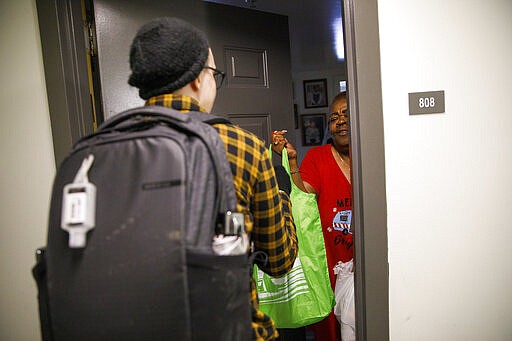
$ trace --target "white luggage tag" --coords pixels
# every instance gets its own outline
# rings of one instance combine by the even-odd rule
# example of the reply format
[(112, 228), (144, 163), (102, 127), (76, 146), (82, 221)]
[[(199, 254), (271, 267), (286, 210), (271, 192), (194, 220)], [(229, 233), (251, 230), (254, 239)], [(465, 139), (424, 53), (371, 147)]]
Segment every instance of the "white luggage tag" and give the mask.
[(94, 156), (91, 154), (83, 160), (82, 164), (75, 177), (73, 183), (68, 184), (64, 187), (63, 192), (62, 212), (61, 221), (61, 228), (69, 233), (69, 239), (68, 246), (71, 248), (84, 248), (86, 245), (86, 238), (87, 232), (95, 227), (96, 191), (96, 186), (88, 181), (88, 172), (94, 160)]

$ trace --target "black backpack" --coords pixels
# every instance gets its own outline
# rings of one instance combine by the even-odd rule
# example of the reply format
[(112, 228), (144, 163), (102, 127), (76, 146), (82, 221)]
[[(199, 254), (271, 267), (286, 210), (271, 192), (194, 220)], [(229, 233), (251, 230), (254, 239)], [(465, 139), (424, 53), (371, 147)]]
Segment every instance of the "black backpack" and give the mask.
[(185, 114), (160, 106), (147, 106), (126, 111), (107, 120), (95, 133), (79, 141), (57, 170), (52, 194), (46, 247), (37, 251), (37, 263), (33, 270), (38, 285), (40, 318), (43, 340), (250, 340), (251, 334), (249, 267), (248, 255), (218, 256), (212, 250), (213, 234), (243, 234), (243, 225), (231, 218), (236, 215), (236, 199), (232, 177), (222, 141), (211, 123), (229, 123), (222, 118), (196, 112)]

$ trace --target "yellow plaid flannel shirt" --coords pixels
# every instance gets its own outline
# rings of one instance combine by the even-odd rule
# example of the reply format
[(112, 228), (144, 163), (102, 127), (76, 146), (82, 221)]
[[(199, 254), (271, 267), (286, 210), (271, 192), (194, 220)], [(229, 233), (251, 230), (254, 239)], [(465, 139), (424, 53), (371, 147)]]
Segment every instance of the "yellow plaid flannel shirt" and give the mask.
[[(255, 251), (264, 251), (268, 256), (267, 266), (257, 265), (267, 274), (278, 277), (287, 273), (292, 267), (298, 252), (298, 246), (294, 223), (291, 214), (291, 205), (288, 195), (278, 190), (275, 174), (270, 160), (268, 151), (262, 141), (254, 135), (234, 125), (218, 124), (214, 125), (225, 145), (228, 159), (233, 175), (238, 204), (238, 211), (244, 213), (245, 217), (247, 230), (250, 232)], [(257, 292), (254, 281), (250, 280), (251, 289), (252, 317), (253, 339), (258, 341), (275, 339), (278, 335), (274, 323), (269, 316), (258, 310)], [(196, 111), (206, 112), (195, 99), (182, 95), (165, 94), (153, 97), (146, 101), (146, 105), (158, 105), (175, 109), (183, 112)]]

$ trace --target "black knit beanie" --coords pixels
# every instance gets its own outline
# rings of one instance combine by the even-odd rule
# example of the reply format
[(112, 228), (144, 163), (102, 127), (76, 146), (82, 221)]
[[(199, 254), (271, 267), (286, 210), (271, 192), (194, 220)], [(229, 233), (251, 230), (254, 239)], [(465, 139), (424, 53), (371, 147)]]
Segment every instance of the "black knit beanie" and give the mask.
[(205, 34), (201, 31), (187, 22), (177, 18), (164, 17), (155, 19), (140, 28), (132, 43), (130, 51), (130, 66), (132, 73), (129, 78), (129, 85), (139, 88), (139, 96), (144, 99), (163, 94), (170, 93), (181, 88), (198, 77), (206, 62), (209, 50), (209, 44)]

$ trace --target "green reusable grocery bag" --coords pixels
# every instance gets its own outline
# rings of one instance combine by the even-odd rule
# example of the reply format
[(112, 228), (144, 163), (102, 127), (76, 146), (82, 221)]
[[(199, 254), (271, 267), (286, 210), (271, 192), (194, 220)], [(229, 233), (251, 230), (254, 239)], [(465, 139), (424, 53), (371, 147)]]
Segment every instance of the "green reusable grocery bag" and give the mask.
[[(279, 278), (272, 277), (255, 267), (254, 276), (257, 286), (260, 310), (271, 317), (278, 328), (295, 328), (315, 323), (325, 318), (331, 311), (335, 304), (334, 295), (330, 284), (325, 247), (319, 213), (315, 195), (301, 191), (290, 178), (292, 186), (291, 196), (292, 212), (296, 228), (299, 245), (299, 253), (292, 269), (287, 275)], [(290, 170), (286, 150), (283, 150), (282, 164), (289, 174)]]

